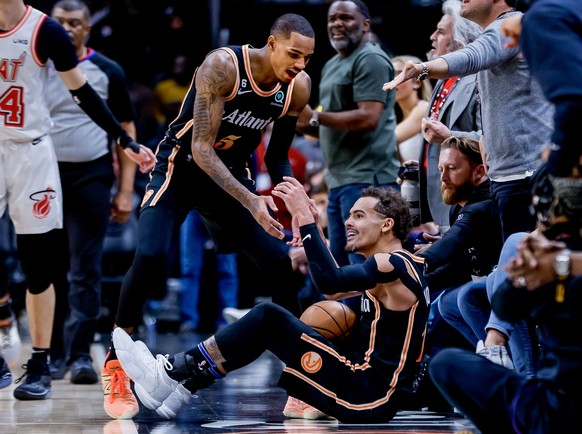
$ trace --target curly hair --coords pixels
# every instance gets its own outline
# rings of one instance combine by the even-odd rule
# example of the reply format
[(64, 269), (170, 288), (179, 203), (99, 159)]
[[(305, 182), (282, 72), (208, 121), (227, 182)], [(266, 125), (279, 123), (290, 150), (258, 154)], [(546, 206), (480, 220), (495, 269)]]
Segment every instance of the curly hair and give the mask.
[(412, 227), (413, 222), (413, 218), (410, 213), (410, 208), (409, 204), (396, 189), (371, 186), (363, 190), (360, 197), (370, 197), (378, 199), (378, 203), (374, 206), (374, 210), (385, 216), (393, 219), (394, 223), (393, 232), (396, 237), (402, 241), (406, 239)]

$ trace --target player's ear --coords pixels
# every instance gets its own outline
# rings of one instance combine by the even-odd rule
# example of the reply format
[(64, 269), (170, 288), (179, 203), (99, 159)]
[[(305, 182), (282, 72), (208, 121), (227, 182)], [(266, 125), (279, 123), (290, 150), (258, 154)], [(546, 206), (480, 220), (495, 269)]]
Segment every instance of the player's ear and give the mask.
[(386, 217), (388, 218), (385, 218), (381, 229), (382, 233), (386, 233), (394, 228), (394, 221), (392, 218)]
[(272, 50), (274, 50), (277, 41), (275, 36), (271, 35), (268, 38), (267, 43), (268, 47)]

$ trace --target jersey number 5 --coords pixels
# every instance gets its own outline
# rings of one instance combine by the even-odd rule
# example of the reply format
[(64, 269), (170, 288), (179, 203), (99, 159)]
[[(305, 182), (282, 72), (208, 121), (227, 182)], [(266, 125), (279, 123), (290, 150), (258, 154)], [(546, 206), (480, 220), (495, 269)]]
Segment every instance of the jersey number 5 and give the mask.
[(23, 96), (23, 88), (19, 86), (10, 86), (0, 97), (0, 113), (4, 118), (4, 125), (8, 127), (22, 127), (24, 124), (24, 116), (25, 108)]

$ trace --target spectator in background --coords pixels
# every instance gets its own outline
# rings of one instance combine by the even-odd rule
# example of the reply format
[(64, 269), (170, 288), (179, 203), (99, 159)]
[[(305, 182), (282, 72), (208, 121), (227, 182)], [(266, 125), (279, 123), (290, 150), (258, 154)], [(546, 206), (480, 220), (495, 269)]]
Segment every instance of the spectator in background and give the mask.
[(345, 250), (346, 238), (344, 223), (349, 216), (349, 211), (364, 187), (371, 185), (395, 186), (399, 164), (395, 139), (396, 117), (394, 111), (394, 92), (382, 94), (382, 83), (394, 76), (394, 69), (389, 57), (379, 45), (369, 42), (368, 35), (371, 29), (371, 17), (367, 6), (362, 0), (334, 0), (328, 8), (327, 25), (329, 42), (338, 53), (327, 62), (322, 70), (319, 90), (320, 112), (307, 105), (298, 122), (298, 129), (303, 133), (318, 137), (326, 165), (326, 180), (329, 190), (328, 217), (329, 221), (328, 232), (331, 251), (338, 264), (345, 265), (351, 262), (361, 262), (361, 255), (348, 254)]
[(580, 292), (582, 285), (580, 261), (582, 245), (582, 183), (578, 174), (571, 177), (549, 178), (552, 188), (546, 191), (547, 197), (535, 206), (550, 218), (539, 222), (540, 234), (513, 234), (504, 245), (504, 251), (515, 237), (521, 238), (517, 251), (507, 262), (498, 264), (508, 272), (508, 278), (497, 288), (492, 298), (492, 308), (500, 318), (510, 323), (526, 320), (536, 323), (542, 351), (535, 376), (531, 378), (496, 365), (478, 355), (456, 349), (445, 349), (434, 358), (429, 369), (431, 377), (450, 403), (456, 407), (484, 433), (529, 433), (536, 434), (577, 432), (579, 422), (579, 412), (582, 407), (582, 346), (578, 329), (582, 306)]
[[(440, 172), (438, 168), (440, 145), (445, 139), (451, 136), (461, 137), (466, 136), (478, 140), (482, 134), (481, 115), (481, 106), (479, 100), (476, 73), (461, 77), (454, 77), (437, 81), (422, 122), (423, 137), (421, 151), (416, 159), (419, 169), (420, 203), (420, 223), (434, 222), (438, 227), (441, 235), (447, 231), (450, 225), (449, 218), (450, 208), (442, 199), (440, 191)], [(462, 48), (477, 38), (482, 30), (479, 25), (460, 16), (461, 4), (458, 0), (446, 0), (442, 6), (443, 15), (438, 23), (437, 27), (430, 37), (432, 48), (426, 55), (429, 60)]]
[[(425, 275), (431, 294), (432, 303), (427, 334), (426, 355), (423, 367), (430, 366), (430, 359), (444, 348), (451, 347), (469, 347), (459, 332), (455, 333), (458, 329), (451, 328), (441, 315), (441, 305), (453, 304), (456, 308), (458, 291), (468, 282), (484, 280), (497, 263), (501, 246), (501, 230), (497, 215), (496, 205), (491, 196), (489, 181), (486, 176), (478, 141), (467, 137), (456, 137), (452, 136), (442, 142), (439, 162), (439, 169), (441, 173), (441, 193), (444, 202), (452, 207), (450, 218), (450, 229), (438, 240), (418, 250), (416, 254), (425, 259), (426, 267)], [(423, 394), (428, 395), (431, 389), (426, 376)], [(429, 399), (428, 406), (434, 405), (427, 396), (421, 396), (421, 399)]]
[[(516, 15), (503, 21), (502, 28), (503, 33), (512, 38), (508, 44), (508, 48), (514, 49), (519, 45), (525, 56), (531, 73), (540, 83), (545, 96), (555, 106), (554, 129), (547, 167), (549, 174), (560, 177), (568, 177), (572, 175), (572, 169), (577, 168), (578, 172), (582, 172), (582, 168), (579, 126), (582, 115), (582, 89), (578, 84), (582, 71), (582, 3), (575, 0), (537, 0), (524, 16)], [(560, 74), (555, 73), (556, 69), (561, 70)], [(523, 30), (520, 29), (523, 20)]]
[[(397, 87), (395, 100), (398, 123), (396, 127), (396, 138), (398, 146), (398, 155), (401, 164), (409, 160), (416, 160), (420, 154), (423, 139), (422, 126), (422, 120), (424, 115), (427, 111), (428, 105), (432, 90), (432, 84), (428, 81), (420, 82), (406, 82)], [(404, 65), (407, 61), (422, 62), (418, 57), (409, 55), (400, 55), (392, 58), (396, 76), (403, 70)]]
[(500, 29), (503, 19), (515, 15), (522, 15), (510, 6), (511, 0), (470, 0), (461, 3), (461, 16), (474, 22), (484, 29), (477, 39), (464, 47), (424, 63), (407, 62), (403, 71), (396, 79), (384, 85), (384, 89), (391, 90), (406, 80), (417, 79), (459, 77), (477, 73), (479, 90), (482, 107), (483, 141), (482, 152), (484, 152), (487, 171), (490, 179), (493, 196), (498, 206), (504, 240), (514, 232), (531, 231), (535, 226), (535, 217), (530, 213), (531, 193), (528, 180), (541, 163), (541, 153), (550, 139), (552, 128), (552, 107), (544, 97), (539, 83), (532, 79), (525, 60), (517, 48), (506, 49)]
[(215, 267), (209, 268), (205, 260), (210, 250), (215, 251), (214, 244), (199, 214), (195, 211), (190, 211), (180, 229), (180, 267), (181, 271), (179, 304), (180, 312), (180, 332), (193, 332), (198, 328), (200, 319), (199, 308), (199, 300), (201, 295), (203, 271), (205, 267), (208, 271), (216, 276), (218, 303), (218, 310), (215, 315), (208, 315), (215, 319), (214, 326), (218, 328), (224, 324), (222, 313), (224, 308), (238, 308), (238, 294), (239, 284), (236, 253), (215, 254)]
[(441, 173), (441, 194), (445, 203), (452, 206), (450, 221), (451, 228), (441, 238), (416, 254), (426, 259), (426, 279), (432, 292), (455, 288), (474, 279), (484, 279), (493, 269), (497, 262), (501, 248), (500, 223), (494, 218), (498, 215), (496, 205), (491, 196), (490, 183), (487, 177), (477, 141), (466, 137), (450, 137), (441, 144), (441, 152), (439, 160), (439, 169)]
[[(112, 197), (111, 190), (114, 179), (113, 158), (111, 151), (111, 139), (70, 97), (65, 86), (54, 70), (50, 70), (49, 75), (47, 104), (54, 124), (51, 133), (58, 162), (63, 194), (64, 230), (59, 246), (55, 246), (55, 252), (62, 252), (65, 266), (63, 279), (64, 287), (56, 287), (56, 303), (51, 346), (51, 378), (57, 379), (63, 378), (68, 366), (71, 371), (71, 382), (77, 384), (93, 384), (99, 380), (92, 364), (90, 346), (94, 338), (101, 305), (101, 271), (104, 240), (110, 218), (119, 223), (125, 223), (132, 211), (132, 199), (134, 191), (135, 165), (116, 145), (119, 172), (116, 191)], [(66, 29), (74, 44), (81, 69), (88, 81), (120, 122), (121, 126), (131, 137), (135, 138), (134, 115), (123, 70), (117, 63), (84, 45), (91, 31), (91, 16), (87, 5), (79, 0), (61, 0), (56, 3), (50, 15)], [(67, 281), (67, 270), (71, 280)]]
[(155, 98), (154, 111), (159, 127), (158, 141), (162, 139), (165, 132), (170, 122), (174, 120), (178, 114), (184, 98), (187, 93), (191, 83), (193, 70), (190, 59), (185, 54), (178, 54), (173, 60), (172, 68), (169, 75), (161, 79), (154, 85), (154, 96)]

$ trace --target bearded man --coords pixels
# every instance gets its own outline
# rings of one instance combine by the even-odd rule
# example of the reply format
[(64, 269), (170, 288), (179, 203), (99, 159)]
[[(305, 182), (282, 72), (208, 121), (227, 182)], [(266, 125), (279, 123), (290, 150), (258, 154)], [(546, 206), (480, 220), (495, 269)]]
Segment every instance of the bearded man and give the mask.
[(439, 166), (442, 198), (447, 205), (451, 205), (450, 220), (451, 229), (440, 239), (418, 254), (426, 259), (427, 267), (427, 281), (432, 294), (445, 289), (457, 287), (472, 280), (478, 280), (488, 275), (497, 263), (502, 244), (502, 237), (497, 208), (491, 196), (490, 185), (479, 149), (479, 144), (476, 140), (466, 137), (450, 137), (441, 144)]

